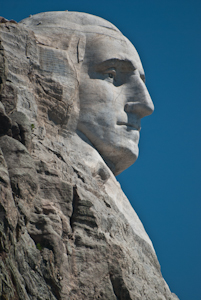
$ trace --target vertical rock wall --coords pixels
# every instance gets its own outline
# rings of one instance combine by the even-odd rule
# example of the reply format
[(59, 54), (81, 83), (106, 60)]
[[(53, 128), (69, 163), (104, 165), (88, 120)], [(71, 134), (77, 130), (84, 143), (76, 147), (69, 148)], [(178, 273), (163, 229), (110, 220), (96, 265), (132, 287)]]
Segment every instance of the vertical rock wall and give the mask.
[[(33, 33), (21, 25), (4, 21), (0, 25), (0, 184), (0, 298), (7, 300), (56, 300), (100, 299), (117, 300), (163, 300), (178, 299), (169, 289), (160, 272), (160, 267), (151, 243), (140, 222), (113, 175), (98, 155), (96, 165), (90, 166), (90, 160), (87, 156), (89, 152), (96, 157), (96, 153), (77, 136), (68, 132), (68, 126), (73, 127), (76, 116), (76, 91), (72, 87), (73, 70), (65, 60), (64, 53), (56, 49), (46, 47), (39, 42)], [(56, 65), (62, 60), (62, 70), (59, 77), (52, 74), (50, 58)], [(71, 75), (65, 82), (62, 76), (66, 76), (66, 69)], [(130, 218), (124, 212), (127, 206), (131, 213)]]

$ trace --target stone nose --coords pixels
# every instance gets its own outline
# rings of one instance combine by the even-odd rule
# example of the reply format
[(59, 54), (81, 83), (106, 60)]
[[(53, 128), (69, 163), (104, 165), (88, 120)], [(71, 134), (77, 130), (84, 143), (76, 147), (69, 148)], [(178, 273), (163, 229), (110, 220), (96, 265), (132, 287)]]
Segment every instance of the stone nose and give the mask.
[(152, 101), (148, 91), (143, 81), (140, 78), (140, 81), (138, 81), (137, 85), (133, 86), (133, 90), (131, 99), (128, 100), (124, 108), (125, 112), (135, 114), (140, 118), (142, 118), (144, 117), (152, 114), (154, 110), (154, 105)]

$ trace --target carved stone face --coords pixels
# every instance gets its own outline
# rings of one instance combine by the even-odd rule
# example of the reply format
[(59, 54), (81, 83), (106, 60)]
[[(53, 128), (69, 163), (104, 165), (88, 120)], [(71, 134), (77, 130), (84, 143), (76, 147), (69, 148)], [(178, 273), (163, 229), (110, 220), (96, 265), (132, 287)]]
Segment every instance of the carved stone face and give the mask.
[[(120, 32), (116, 27), (107, 21), (98, 17), (83, 13), (66, 12), (48, 12), (35, 15), (23, 20), (22, 23), (34, 31), (38, 41), (41, 67), (61, 88), (62, 92), (61, 101), (56, 98), (56, 105), (52, 105), (53, 109), (48, 106), (48, 117), (54, 122), (65, 124), (69, 131), (74, 131), (76, 126), (81, 133), (83, 139), (87, 138), (103, 158), (115, 175), (117, 175), (134, 163), (138, 156), (138, 147), (141, 118), (152, 113), (154, 108), (151, 99), (144, 83), (144, 73), (140, 59), (134, 47)], [(80, 112), (77, 108), (77, 97), (78, 81), (79, 88)], [(69, 108), (70, 117), (66, 119), (66, 107), (72, 107), (72, 112)]]
[(122, 34), (118, 33), (116, 38), (101, 34), (88, 40), (84, 59), (80, 75), (80, 114), (78, 126), (78, 130), (86, 136), (101, 155), (116, 176), (117, 175), (134, 163), (138, 156), (138, 150), (139, 134), (141, 127), (141, 118), (151, 114), (154, 110), (154, 106), (144, 83), (144, 71), (139, 57), (134, 47)]

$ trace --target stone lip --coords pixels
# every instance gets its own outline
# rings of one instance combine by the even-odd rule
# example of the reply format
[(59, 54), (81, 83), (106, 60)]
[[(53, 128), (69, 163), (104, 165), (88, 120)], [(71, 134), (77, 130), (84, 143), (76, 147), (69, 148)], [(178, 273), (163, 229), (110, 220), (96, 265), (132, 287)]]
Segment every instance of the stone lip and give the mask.
[[(157, 258), (151, 242), (140, 221), (111, 171), (96, 150), (75, 133), (77, 118), (76, 79), (72, 76), (73, 68), (69, 68), (69, 80), (66, 84), (63, 75), (52, 75), (47, 58), (49, 54), (54, 65), (64, 58), (64, 53), (41, 46), (35, 34), (22, 24), (0, 22), (0, 82), (1, 86), (0, 119), (0, 265), (1, 282), (0, 299), (21, 299), (25, 300), (44, 299), (52, 300), (101, 299), (115, 300), (142, 299), (178, 299), (170, 290), (162, 276)], [(65, 76), (65, 67), (62, 71)]]

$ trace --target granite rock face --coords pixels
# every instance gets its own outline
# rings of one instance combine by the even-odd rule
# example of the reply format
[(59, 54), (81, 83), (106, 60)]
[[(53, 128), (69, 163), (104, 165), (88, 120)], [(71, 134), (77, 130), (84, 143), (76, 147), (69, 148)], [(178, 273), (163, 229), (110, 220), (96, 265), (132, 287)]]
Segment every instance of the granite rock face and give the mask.
[[(23, 24), (15, 24), (4, 19), (0, 25), (0, 174), (0, 299), (11, 300), (68, 300), (88, 299), (119, 300), (174, 300), (179, 299), (169, 289), (161, 274), (159, 264), (151, 242), (140, 221), (120, 187), (113, 174), (97, 151), (76, 132), (79, 106), (78, 100), (78, 88), (73, 63), (57, 43), (51, 44), (48, 31), (43, 39), (36, 33)], [(82, 42), (83, 35), (79, 35), (67, 48), (77, 57), (70, 47)]]

